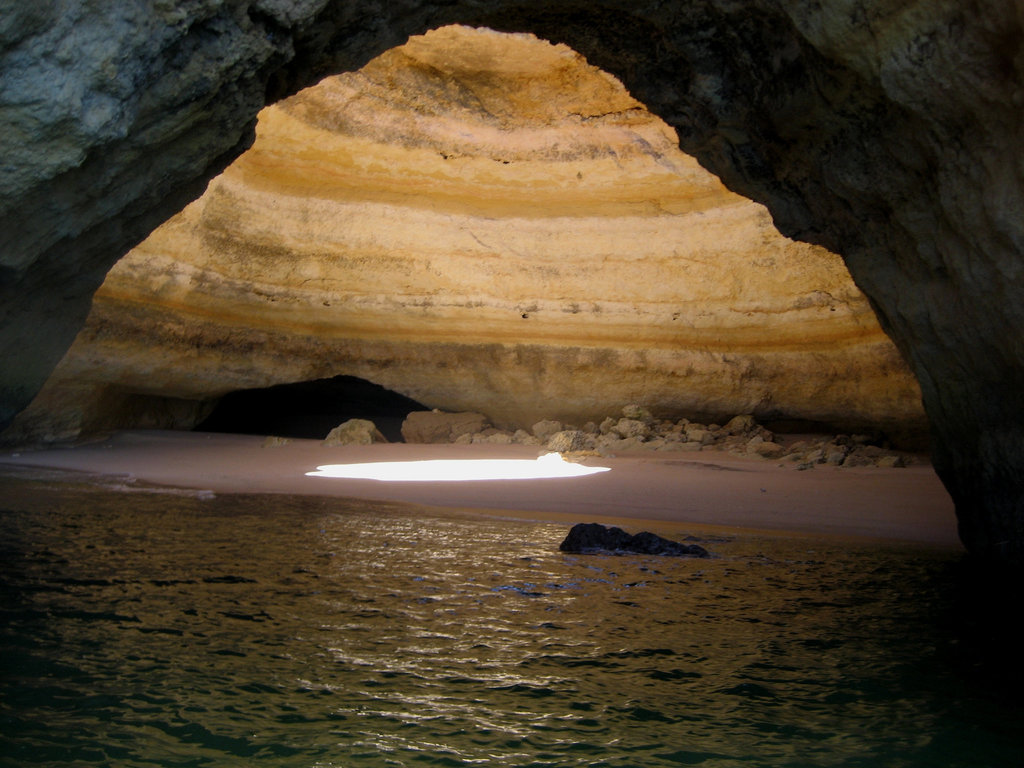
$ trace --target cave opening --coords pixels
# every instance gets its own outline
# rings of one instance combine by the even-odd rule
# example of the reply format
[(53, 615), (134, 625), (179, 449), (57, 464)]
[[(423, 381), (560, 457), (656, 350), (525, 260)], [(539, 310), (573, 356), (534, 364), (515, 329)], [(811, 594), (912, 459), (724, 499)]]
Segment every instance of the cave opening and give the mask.
[(414, 400), (358, 377), (340, 375), (333, 377), (230, 392), (221, 398), (207, 417), (194, 428), (198, 431), (225, 433), (267, 435), (294, 438), (323, 439), (333, 428), (350, 419), (371, 420), (390, 442), (402, 442), (401, 425), (409, 412), (429, 409)]

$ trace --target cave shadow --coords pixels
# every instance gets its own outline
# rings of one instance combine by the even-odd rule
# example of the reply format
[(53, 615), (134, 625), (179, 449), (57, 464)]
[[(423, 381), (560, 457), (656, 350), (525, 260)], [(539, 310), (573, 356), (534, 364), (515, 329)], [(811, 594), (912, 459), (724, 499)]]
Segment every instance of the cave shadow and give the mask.
[(416, 401), (358, 377), (340, 375), (333, 377), (231, 392), (222, 397), (206, 419), (195, 427), (196, 431), (224, 433), (270, 435), (294, 438), (323, 439), (335, 427), (347, 420), (355, 418), (371, 420), (390, 442), (402, 442), (401, 425), (409, 412), (430, 409)]

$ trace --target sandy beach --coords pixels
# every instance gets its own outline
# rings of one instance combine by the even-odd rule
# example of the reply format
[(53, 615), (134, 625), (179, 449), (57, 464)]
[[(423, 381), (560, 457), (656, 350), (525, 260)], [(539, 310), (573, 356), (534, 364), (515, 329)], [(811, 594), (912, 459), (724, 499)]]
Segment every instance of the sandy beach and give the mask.
[(580, 464), (609, 470), (585, 476), (541, 479), (388, 482), (381, 480), (307, 476), (322, 465), (449, 460), (536, 460), (539, 449), (525, 446), (379, 444), (367, 446), (326, 446), (315, 440), (297, 440), (267, 448), (261, 436), (127, 430), (100, 441), (72, 447), (0, 452), (0, 471), (9, 476), (31, 476), (47, 469), (107, 477), (115, 486), (139, 483), (219, 493), (275, 493), (404, 502), (436, 507), (572, 521), (583, 520), (658, 521), (719, 528), (853, 536), (958, 546), (953, 504), (929, 464), (919, 463), (903, 468), (840, 468), (822, 465), (800, 472), (790, 463), (735, 456), (724, 452), (650, 453), (580, 459)]

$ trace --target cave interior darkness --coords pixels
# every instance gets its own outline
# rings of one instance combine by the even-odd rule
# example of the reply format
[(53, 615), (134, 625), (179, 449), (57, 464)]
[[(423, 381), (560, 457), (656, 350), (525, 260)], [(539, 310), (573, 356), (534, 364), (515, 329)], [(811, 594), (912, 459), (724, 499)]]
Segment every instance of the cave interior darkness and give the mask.
[(194, 428), (198, 431), (279, 436), (289, 438), (323, 439), (333, 428), (350, 419), (366, 419), (372, 421), (390, 442), (401, 442), (401, 424), (410, 411), (429, 410), (416, 401), (358, 377), (340, 375), (334, 377), (231, 392), (221, 398), (207, 417)]

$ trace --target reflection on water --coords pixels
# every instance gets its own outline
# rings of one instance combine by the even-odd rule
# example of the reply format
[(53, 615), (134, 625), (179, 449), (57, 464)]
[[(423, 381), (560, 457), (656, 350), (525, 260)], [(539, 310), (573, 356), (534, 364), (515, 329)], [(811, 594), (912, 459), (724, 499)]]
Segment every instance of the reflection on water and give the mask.
[(215, 497), (35, 488), (4, 480), (0, 534), (4, 590), (1, 644), (4, 678), (0, 735), (1, 765), (234, 766), (464, 766), (1007, 766), (1021, 763), (1020, 706), (991, 687), (978, 646), (959, 633), (961, 605), (951, 602), (959, 555), (951, 552), (740, 535), (708, 542), (714, 560), (565, 555), (556, 549), (568, 526), (439, 515), (401, 506), (273, 496)]

